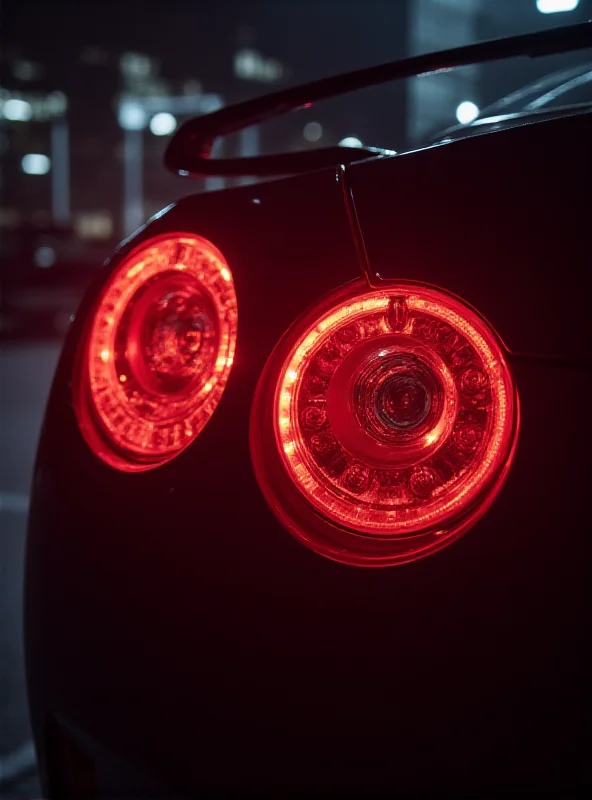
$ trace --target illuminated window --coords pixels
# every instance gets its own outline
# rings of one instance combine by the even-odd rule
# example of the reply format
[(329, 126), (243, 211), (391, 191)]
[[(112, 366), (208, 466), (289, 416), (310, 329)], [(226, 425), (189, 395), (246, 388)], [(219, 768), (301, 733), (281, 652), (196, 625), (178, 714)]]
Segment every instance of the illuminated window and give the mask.
[(125, 101), (119, 105), (118, 119), (121, 126), (124, 130), (134, 131), (141, 130), (146, 126), (147, 120), (147, 114), (139, 103), (132, 101)]
[(109, 238), (113, 232), (113, 221), (109, 212), (102, 211), (96, 212), (87, 212), (78, 215), (75, 221), (74, 226), (77, 233), (81, 238), (92, 239), (102, 239)]
[(352, 136), (347, 136), (339, 142), (339, 146), (348, 147), (359, 148), (363, 146), (362, 142), (359, 138)]
[(24, 100), (16, 98), (10, 98), (4, 102), (0, 108), (0, 116), (11, 121), (29, 121), (32, 117), (32, 108), (30, 103)]
[(154, 135), (161, 136), (166, 136), (171, 134), (177, 126), (177, 122), (174, 116), (167, 112), (160, 112), (153, 116), (150, 122), (150, 130)]
[(477, 118), (479, 114), (479, 109), (477, 105), (470, 101), (464, 101), (459, 104), (456, 110), (456, 117), (459, 123), (464, 124), (469, 124)]
[(318, 141), (322, 137), (323, 133), (323, 129), (320, 123), (313, 121), (307, 123), (304, 127), (303, 131), (303, 135), (306, 140), (310, 142)]
[(21, 164), (23, 172), (30, 175), (44, 175), (49, 172), (51, 165), (49, 157), (43, 154), (30, 153), (23, 157)]
[(579, 4), (579, 0), (536, 0), (536, 6), (538, 11), (545, 14), (571, 11), (576, 9)]

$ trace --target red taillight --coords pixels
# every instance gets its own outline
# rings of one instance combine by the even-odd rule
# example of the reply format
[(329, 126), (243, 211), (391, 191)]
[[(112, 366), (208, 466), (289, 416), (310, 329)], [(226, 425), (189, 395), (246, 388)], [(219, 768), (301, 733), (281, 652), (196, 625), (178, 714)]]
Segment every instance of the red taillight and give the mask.
[(357, 283), (331, 295), (294, 325), (273, 353), (260, 380), (252, 413), (251, 446), (256, 475), (270, 506), (288, 529), (308, 547), (332, 559), (354, 565), (385, 566), (414, 560), (437, 550), (462, 534), (486, 511), (500, 488), (512, 461), (518, 430), (517, 396), (499, 339), (489, 325), (460, 299), (431, 287), (401, 283), (376, 291)]
[(84, 347), (84, 353), (76, 386), (75, 406), (82, 431), (93, 450), (110, 465), (126, 471), (149, 469), (171, 458), (190, 444), (204, 427), (218, 404), (228, 378), (234, 355), (237, 329), (237, 304), (231, 273), (221, 253), (205, 239), (191, 234), (174, 234), (148, 240), (120, 263), (101, 294)]

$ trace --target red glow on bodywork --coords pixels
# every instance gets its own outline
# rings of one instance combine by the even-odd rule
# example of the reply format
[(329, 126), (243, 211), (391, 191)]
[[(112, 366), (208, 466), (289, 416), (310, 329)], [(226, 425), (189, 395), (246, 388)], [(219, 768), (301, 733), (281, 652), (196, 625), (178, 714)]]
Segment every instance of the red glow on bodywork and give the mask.
[(251, 443), (256, 476), (270, 505), (286, 527), (308, 547), (334, 560), (356, 565), (383, 566), (414, 560), (433, 552), (461, 535), (486, 511), (500, 489), (512, 459), (518, 430), (517, 396), (499, 339), (489, 325), (473, 310), (457, 298), (432, 287), (400, 283), (381, 290), (368, 290), (363, 284), (352, 285), (325, 300), (293, 326), (270, 359), (260, 381), (252, 416)]
[(233, 362), (237, 330), (237, 304), (231, 273), (221, 253), (208, 241), (194, 235), (176, 234), (148, 240), (123, 259), (109, 280), (100, 297), (84, 347), (83, 365), (76, 383), (76, 409), (82, 432), (95, 453), (112, 466), (128, 472), (151, 468), (175, 456), (193, 441), (208, 421), (220, 400)]

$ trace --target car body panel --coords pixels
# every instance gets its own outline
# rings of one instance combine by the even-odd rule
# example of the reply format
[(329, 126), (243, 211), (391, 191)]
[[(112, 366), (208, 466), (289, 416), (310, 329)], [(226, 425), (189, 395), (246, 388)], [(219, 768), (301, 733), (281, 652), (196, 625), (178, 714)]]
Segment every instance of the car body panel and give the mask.
[(357, 165), (348, 176), (371, 270), (387, 278), (421, 275), (422, 280), (442, 286), (462, 296), (488, 318), (511, 351), (577, 357), (591, 357), (587, 296), (592, 283), (592, 250), (590, 242), (592, 112), (485, 134), (413, 152), (398, 158)]

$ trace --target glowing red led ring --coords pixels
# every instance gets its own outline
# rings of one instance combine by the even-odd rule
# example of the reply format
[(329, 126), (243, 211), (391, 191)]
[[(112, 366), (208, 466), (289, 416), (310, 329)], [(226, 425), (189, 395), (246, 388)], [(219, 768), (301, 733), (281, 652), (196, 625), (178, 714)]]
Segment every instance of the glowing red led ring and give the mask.
[(210, 418), (221, 397), (233, 362), (237, 328), (237, 306), (231, 272), (223, 256), (210, 242), (196, 235), (182, 233), (148, 239), (126, 256), (116, 268), (101, 293), (83, 351), (82, 365), (77, 378), (75, 404), (82, 432), (93, 450), (110, 465), (126, 471), (134, 471), (151, 468), (173, 457), (193, 441)]
[(454, 296), (429, 286), (399, 283), (382, 290), (368, 290), (364, 284), (351, 285), (325, 299), (293, 326), (273, 353), (260, 380), (252, 414), (251, 443), (255, 471), (268, 502), (283, 524), (306, 546), (330, 558), (350, 564), (380, 566), (414, 560), (440, 548), (465, 532), (488, 508), (506, 477), (515, 449), (518, 427), (517, 396), (500, 341), (493, 330), (475, 311)]

